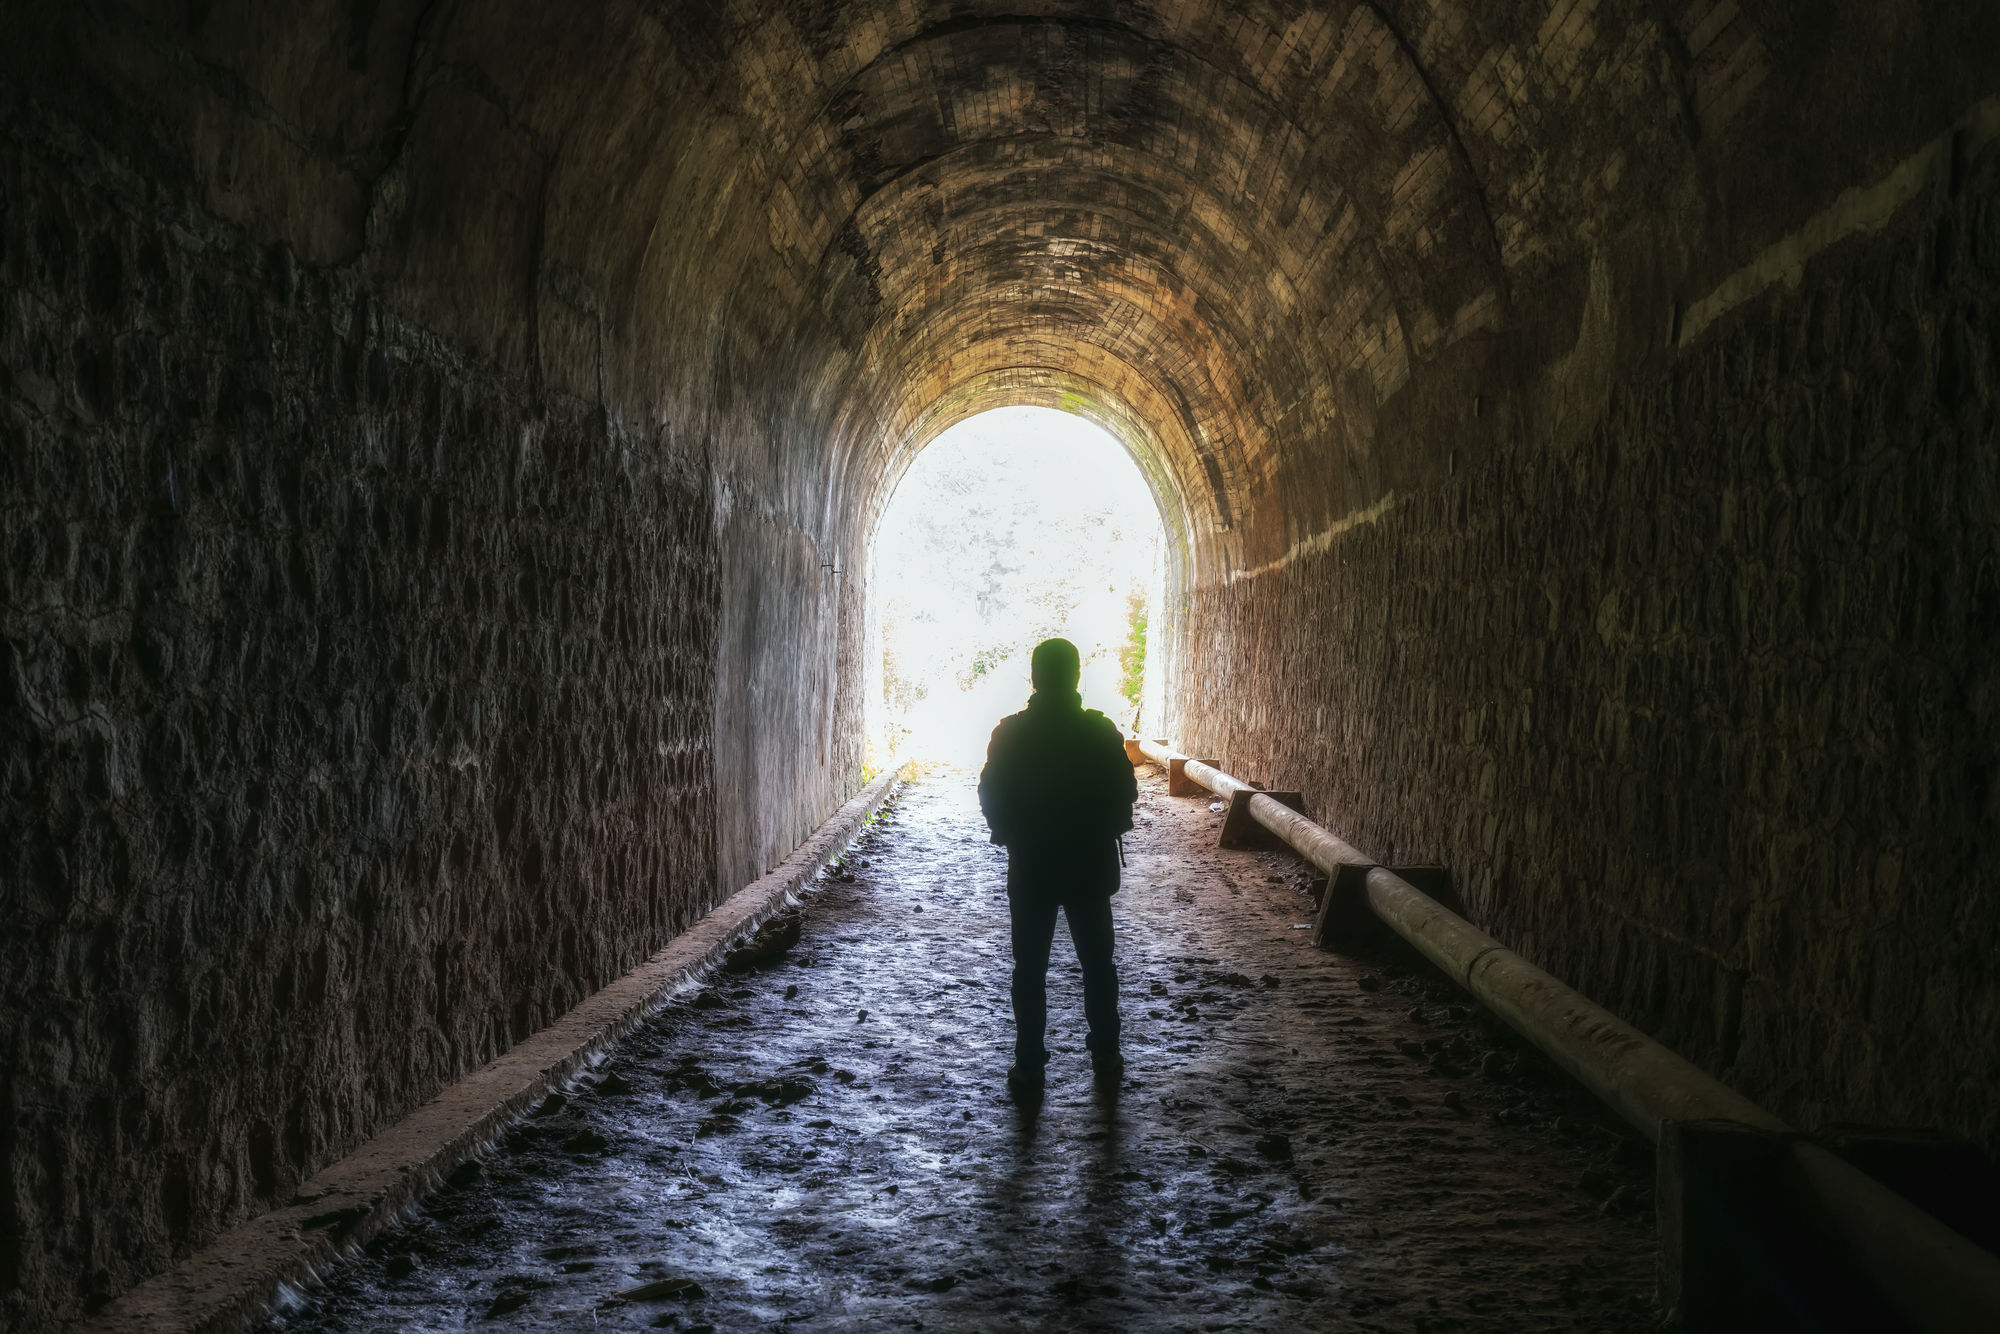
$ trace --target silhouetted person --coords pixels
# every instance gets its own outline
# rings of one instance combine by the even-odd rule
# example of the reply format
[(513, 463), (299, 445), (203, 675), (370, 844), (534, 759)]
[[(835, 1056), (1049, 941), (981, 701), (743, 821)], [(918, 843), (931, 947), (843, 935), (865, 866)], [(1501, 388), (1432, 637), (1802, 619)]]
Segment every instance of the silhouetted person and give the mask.
[(1045, 1081), (1046, 977), (1058, 910), (1065, 915), (1081, 969), (1094, 1077), (1114, 1083), (1122, 1069), (1110, 899), (1120, 886), (1118, 836), (1131, 829), (1137, 786), (1118, 728), (1100, 712), (1083, 709), (1077, 689), (1080, 665), (1076, 646), (1058, 637), (1041, 643), (1032, 654), (1033, 693), (1026, 710), (1003, 719), (993, 731), (978, 790), (993, 842), (1006, 846), (1013, 958), (1012, 998), (1016, 1024), (1015, 1063), (1007, 1078), (1017, 1090), (1039, 1090)]

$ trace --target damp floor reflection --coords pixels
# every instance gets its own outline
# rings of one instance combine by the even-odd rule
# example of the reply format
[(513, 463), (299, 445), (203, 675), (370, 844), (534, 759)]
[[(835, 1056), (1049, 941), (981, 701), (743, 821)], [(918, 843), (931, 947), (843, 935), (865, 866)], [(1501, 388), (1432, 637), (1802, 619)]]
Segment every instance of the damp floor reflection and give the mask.
[(1146, 778), (1118, 910), (1129, 1069), (1115, 1094), (1091, 1089), (1073, 961), (1060, 937), (1051, 982), (1051, 1084), (1040, 1106), (1017, 1105), (1003, 1086), (1011, 1049), (1002, 853), (987, 844), (967, 772), (943, 771), (916, 783), (812, 897), (800, 946), (763, 971), (726, 976), (676, 1002), (597, 1069), (271, 1324), (286, 1331), (440, 1328), (751, 1330), (1628, 1330), (1647, 1326), (1653, 1276), (1649, 1156), (1582, 1092), (1489, 1029), (1444, 983), (1394, 955), (1358, 960), (1311, 949), (1298, 864), (1285, 855), (1214, 850), (1218, 815)]

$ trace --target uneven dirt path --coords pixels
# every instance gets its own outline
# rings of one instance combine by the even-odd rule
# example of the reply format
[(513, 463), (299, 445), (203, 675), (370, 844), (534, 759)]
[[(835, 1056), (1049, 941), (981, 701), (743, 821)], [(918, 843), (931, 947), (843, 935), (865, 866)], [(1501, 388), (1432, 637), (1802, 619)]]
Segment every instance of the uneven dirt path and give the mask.
[(1586, 1094), (1485, 1028), (1452, 988), (1393, 950), (1360, 960), (1311, 949), (1298, 863), (1288, 855), (1216, 851), (1219, 818), (1204, 801), (1167, 798), (1157, 773), (1142, 768), (1142, 801), (1117, 914), (1129, 1071), (1115, 1094), (1091, 1089), (1073, 957), (1060, 931), (1051, 987), (1051, 1085), (1040, 1107), (1016, 1105), (1003, 1086), (1011, 1049), (1003, 853), (987, 844), (968, 773), (940, 772), (910, 787), (809, 900), (802, 944), (771, 967), (688, 994), (492, 1152), (271, 1323), (290, 1331), (442, 1328), (754, 1330), (1639, 1330), (1652, 1326), (1651, 1150), (1622, 1133)]

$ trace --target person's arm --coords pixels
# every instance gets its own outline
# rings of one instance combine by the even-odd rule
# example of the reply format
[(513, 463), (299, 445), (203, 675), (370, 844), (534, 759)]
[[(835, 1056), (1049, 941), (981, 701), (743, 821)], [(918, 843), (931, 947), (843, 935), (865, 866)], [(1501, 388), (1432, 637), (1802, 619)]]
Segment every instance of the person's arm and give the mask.
[(982, 812), (989, 826), (991, 843), (1004, 846), (1013, 834), (1014, 816), (1007, 746), (1008, 721), (1004, 720), (993, 731), (990, 737), (986, 764), (982, 769), (978, 785), (978, 795)]
[(1120, 789), (1120, 799), (1126, 812), (1126, 829), (1132, 828), (1131, 811), (1137, 800), (1138, 792), (1136, 777), (1136, 767), (1127, 758), (1122, 733), (1114, 738), (1116, 743), (1114, 762), (1121, 778)]
[(1124, 750), (1123, 735), (1110, 719), (1104, 719), (1096, 749), (1103, 777), (1101, 790), (1105, 800), (1105, 817), (1115, 837), (1133, 829), (1133, 809), (1138, 793), (1135, 768), (1129, 761)]

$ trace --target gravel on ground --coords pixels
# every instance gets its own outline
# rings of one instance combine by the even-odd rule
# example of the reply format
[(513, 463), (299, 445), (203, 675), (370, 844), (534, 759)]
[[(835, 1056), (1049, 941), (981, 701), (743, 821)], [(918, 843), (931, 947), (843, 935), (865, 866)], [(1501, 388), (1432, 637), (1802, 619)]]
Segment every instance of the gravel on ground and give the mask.
[(1310, 946), (1309, 868), (1288, 853), (1218, 850), (1211, 802), (1167, 797), (1161, 775), (1146, 766), (1124, 886), (1115, 902), (1128, 1069), (1116, 1090), (1092, 1089), (1074, 960), (1060, 929), (1051, 981), (1050, 1084), (1040, 1104), (1016, 1102), (1003, 1083), (1012, 1050), (1003, 852), (988, 843), (968, 772), (938, 769), (912, 783), (816, 883), (791, 950), (690, 990), (391, 1229), (273, 1317), (270, 1328), (293, 1333), (447, 1328), (748, 1330), (1631, 1331), (1653, 1326), (1652, 1149), (1399, 944), (1348, 957)]

